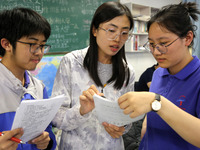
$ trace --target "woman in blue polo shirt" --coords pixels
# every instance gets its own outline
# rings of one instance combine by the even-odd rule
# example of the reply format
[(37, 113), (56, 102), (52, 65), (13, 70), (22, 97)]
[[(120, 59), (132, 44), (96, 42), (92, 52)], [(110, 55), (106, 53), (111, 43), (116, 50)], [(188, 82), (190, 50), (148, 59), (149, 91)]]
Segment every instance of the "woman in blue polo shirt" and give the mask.
[(151, 18), (147, 25), (149, 34), (148, 37), (148, 41), (145, 45), (145, 49), (149, 49), (159, 64), (160, 67), (154, 73), (152, 83), (150, 88), (150, 92), (130, 92), (120, 97), (118, 101), (121, 108), (124, 109), (124, 113), (130, 115), (130, 117), (135, 117), (142, 114), (147, 113), (143, 126), (142, 132), (144, 136), (140, 145), (140, 150), (184, 150), (200, 150), (200, 72), (200, 62), (198, 58), (190, 54), (189, 49), (193, 44), (194, 32), (196, 28), (192, 23), (192, 19), (197, 22), (198, 18), (196, 14), (200, 14), (200, 11), (196, 8), (196, 4), (190, 2), (188, 3), (182, 3), (174, 5), (169, 5), (164, 7), (156, 14)]

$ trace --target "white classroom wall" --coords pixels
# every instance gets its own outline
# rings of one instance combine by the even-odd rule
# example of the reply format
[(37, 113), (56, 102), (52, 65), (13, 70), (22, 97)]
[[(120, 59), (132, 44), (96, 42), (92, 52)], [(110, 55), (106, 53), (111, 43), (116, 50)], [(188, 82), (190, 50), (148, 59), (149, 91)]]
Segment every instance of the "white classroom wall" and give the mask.
[(135, 81), (138, 81), (140, 76), (146, 69), (146, 68), (150, 67), (157, 62), (155, 60), (151, 53), (141, 52), (136, 53), (136, 52), (134, 53), (126, 52), (126, 56), (127, 60), (133, 67), (135, 71)]
[[(145, 52), (126, 52), (127, 61), (134, 67), (135, 73), (135, 77), (136, 75), (135, 81), (138, 81), (140, 76), (147, 68), (152, 66), (152, 65), (156, 63), (156, 62), (151, 53)], [(136, 4), (148, 6), (157, 8), (161, 8), (163, 6), (170, 4), (177, 4), (181, 2), (183, 0), (120, 0), (121, 3), (129, 3), (131, 2)]]

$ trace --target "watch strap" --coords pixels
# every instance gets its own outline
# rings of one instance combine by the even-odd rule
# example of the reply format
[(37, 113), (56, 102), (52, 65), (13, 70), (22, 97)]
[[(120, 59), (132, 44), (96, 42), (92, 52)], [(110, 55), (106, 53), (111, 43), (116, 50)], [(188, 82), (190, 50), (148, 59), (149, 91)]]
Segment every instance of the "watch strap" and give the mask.
[[(152, 111), (157, 112), (161, 107), (161, 98), (160, 94), (155, 93), (155, 98), (153, 102), (151, 104)], [(160, 105), (158, 109), (157, 106), (158, 108), (157, 103), (160, 103)]]
[(155, 93), (155, 100), (160, 101), (161, 101), (160, 98), (160, 94)]

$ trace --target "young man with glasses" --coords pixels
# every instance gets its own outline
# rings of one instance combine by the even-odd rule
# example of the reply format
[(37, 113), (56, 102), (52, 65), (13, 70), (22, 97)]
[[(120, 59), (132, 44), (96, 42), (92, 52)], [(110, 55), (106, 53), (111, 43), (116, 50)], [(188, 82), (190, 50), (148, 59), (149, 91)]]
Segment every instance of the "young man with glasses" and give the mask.
[(45, 44), (50, 35), (51, 31), (50, 25), (47, 20), (33, 10), (26, 8), (15, 8), (10, 10), (5, 10), (0, 13), (0, 54), (2, 58), (0, 62), (0, 104), (0, 132), (3, 132), (4, 136), (0, 136), (0, 150), (5, 149), (29, 150), (46, 149), (55, 149), (56, 145), (55, 137), (51, 129), (52, 125), (49, 125), (45, 131), (39, 136), (25, 144), (19, 144), (10, 140), (9, 139), (13, 136), (20, 138), (23, 133), (22, 129), (17, 129), (10, 131), (11, 129), (16, 110), (21, 102), (22, 101), (28, 99), (43, 99), (48, 98), (46, 89), (43, 83), (32, 76), (27, 70), (34, 70), (36, 66), (40, 61), (45, 53), (50, 49), (50, 46)]
[(145, 46), (153, 55), (157, 61), (160, 67), (154, 73), (152, 82), (150, 88), (150, 92), (130, 92), (120, 97), (118, 101), (125, 114), (129, 114), (133, 118), (142, 114), (147, 113), (143, 125), (142, 134), (143, 138), (140, 144), (139, 150), (185, 150), (183, 149), (192, 150), (200, 150), (200, 60), (195, 56), (191, 56), (189, 49), (193, 44), (194, 33), (196, 29), (192, 22), (198, 20), (198, 15), (200, 12), (197, 8), (197, 4), (189, 2), (187, 3), (182, 3), (174, 5), (169, 5), (164, 7), (149, 20), (147, 25), (148, 33), (148, 42)]

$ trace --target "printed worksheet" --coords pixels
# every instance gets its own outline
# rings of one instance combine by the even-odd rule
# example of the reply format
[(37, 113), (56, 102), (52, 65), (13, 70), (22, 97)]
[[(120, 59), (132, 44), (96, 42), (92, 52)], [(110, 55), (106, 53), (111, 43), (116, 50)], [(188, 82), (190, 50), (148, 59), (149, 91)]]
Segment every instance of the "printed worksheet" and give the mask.
[(117, 102), (109, 101), (109, 100), (105, 98), (95, 94), (93, 97), (94, 99), (95, 104), (95, 108), (94, 110), (96, 111), (98, 118), (101, 123), (104, 122), (118, 126), (123, 126), (128, 124), (139, 120), (143, 118), (144, 116), (144, 114), (139, 116), (135, 118), (130, 118), (130, 116), (124, 114), (122, 108), (121, 110)]
[(64, 101), (66, 97), (64, 95), (60, 95), (49, 99), (33, 100), (23, 100), (17, 110), (16, 113), (12, 127), (12, 129), (21, 128), (23, 128), (24, 132), (23, 136), (20, 139), (25, 142), (29, 142), (28, 141), (33, 139), (41, 134), (47, 127), (53, 119), (58, 111), (58, 110)]

